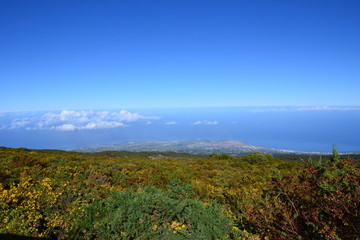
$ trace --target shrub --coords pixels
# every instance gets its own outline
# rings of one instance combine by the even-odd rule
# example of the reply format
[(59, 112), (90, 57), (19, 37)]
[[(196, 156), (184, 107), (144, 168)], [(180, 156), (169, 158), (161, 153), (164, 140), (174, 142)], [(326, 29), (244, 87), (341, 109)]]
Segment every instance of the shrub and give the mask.
[(360, 234), (360, 208), (360, 188), (359, 184), (360, 180), (360, 172), (355, 167), (350, 159), (340, 159), (335, 149), (332, 159), (324, 165), (318, 164), (314, 164), (307, 162), (305, 168), (298, 174), (290, 174), (280, 175), (273, 177), (268, 187), (257, 201), (253, 202), (252, 208), (245, 209), (241, 216), (245, 218), (247, 226), (259, 233), (277, 239), (356, 239)]
[(147, 187), (142, 190), (132, 191), (117, 192), (107, 199), (93, 202), (86, 208), (83, 216), (79, 218), (76, 226), (76, 230), (72, 234), (72, 238), (91, 239), (223, 239), (231, 232), (231, 221), (223, 212), (223, 208), (219, 205), (215, 203), (211, 203), (205, 204), (200, 201), (188, 198), (191, 194), (191, 190), (188, 185), (178, 186), (176, 182), (171, 186), (169, 186), (167, 191), (160, 190), (152, 187)]
[(216, 160), (235, 160), (236, 158), (230, 155), (226, 154), (211, 154), (209, 157), (209, 159)]

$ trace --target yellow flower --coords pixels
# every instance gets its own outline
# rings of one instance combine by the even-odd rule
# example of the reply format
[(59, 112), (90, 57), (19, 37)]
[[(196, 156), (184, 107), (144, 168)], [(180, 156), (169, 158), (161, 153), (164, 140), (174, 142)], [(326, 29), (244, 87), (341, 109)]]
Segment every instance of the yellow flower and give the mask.
[(231, 227), (234, 229), (232, 230), (239, 231), (239, 228), (235, 226)]
[(206, 207), (211, 206), (211, 203), (208, 202), (204, 202), (203, 205), (204, 206)]
[(187, 227), (185, 226), (187, 225), (182, 224), (181, 226), (180, 223), (179, 223), (175, 221), (173, 221), (170, 226), (172, 228), (175, 230), (174, 233), (178, 230), (180, 230)]
[(170, 226), (172, 228), (176, 228), (179, 224), (175, 221), (173, 221)]

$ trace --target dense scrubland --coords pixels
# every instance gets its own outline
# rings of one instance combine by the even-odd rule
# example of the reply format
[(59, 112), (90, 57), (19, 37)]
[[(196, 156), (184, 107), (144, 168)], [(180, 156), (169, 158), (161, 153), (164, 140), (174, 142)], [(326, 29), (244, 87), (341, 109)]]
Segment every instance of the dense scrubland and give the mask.
[(311, 159), (301, 162), (280, 160), (268, 154), (254, 153), (240, 157), (234, 157), (226, 155), (194, 156), (185, 154), (108, 152), (90, 154), (60, 151), (0, 148), (0, 237), (23, 236), (52, 239), (358, 239), (360, 235), (360, 173), (349, 157), (339, 156), (335, 150), (329, 159)]

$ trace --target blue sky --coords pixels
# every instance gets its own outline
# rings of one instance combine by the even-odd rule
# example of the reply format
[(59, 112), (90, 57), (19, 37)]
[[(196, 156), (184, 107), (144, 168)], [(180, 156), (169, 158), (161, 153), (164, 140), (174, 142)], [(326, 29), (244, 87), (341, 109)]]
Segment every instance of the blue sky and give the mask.
[(359, 106), (360, 100), (360, 1), (299, 1), (218, 1), (206, 0), (140, 1), (46, 0), (1, 0), (0, 5), (0, 76), (1, 85), (0, 111), (152, 108), (239, 106)]

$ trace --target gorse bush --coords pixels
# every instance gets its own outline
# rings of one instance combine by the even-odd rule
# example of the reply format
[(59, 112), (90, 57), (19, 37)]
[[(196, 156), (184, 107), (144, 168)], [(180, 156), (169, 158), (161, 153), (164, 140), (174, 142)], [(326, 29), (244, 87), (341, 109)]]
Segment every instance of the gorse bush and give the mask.
[(18, 184), (10, 184), (9, 189), (4, 189), (0, 183), (0, 233), (14, 233), (26, 236), (42, 237), (47, 236), (47, 237), (56, 235), (61, 238), (72, 228), (71, 224), (77, 217), (82, 207), (92, 195), (88, 194), (85, 198), (81, 189), (74, 185), (69, 187), (67, 181), (59, 185), (49, 178), (45, 178), (38, 180), (33, 178), (24, 172), (20, 177)]
[[(324, 165), (306, 162), (303, 170), (298, 173), (284, 174), (279, 174), (273, 177), (261, 195), (251, 203), (249, 208), (244, 208), (239, 214), (245, 227), (264, 236), (269, 236), (274, 239), (358, 239), (360, 235), (360, 188), (359, 184), (360, 180), (360, 175), (359, 170), (355, 168), (351, 160), (346, 158), (341, 159), (335, 150), (332, 159)], [(247, 205), (241, 203), (239, 208)]]
[(105, 200), (99, 201), (95, 201), (85, 208), (83, 215), (79, 218), (71, 237), (75, 239), (149, 239), (225, 239), (229, 234), (231, 230), (231, 219), (225, 215), (223, 207), (214, 202), (206, 204), (200, 201), (187, 198), (192, 194), (189, 185), (173, 185), (169, 186), (169, 190), (165, 191), (150, 187), (145, 188), (136, 192), (132, 191), (117, 192)]

